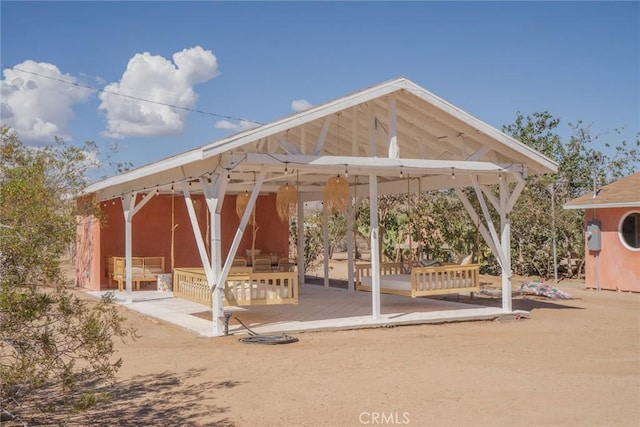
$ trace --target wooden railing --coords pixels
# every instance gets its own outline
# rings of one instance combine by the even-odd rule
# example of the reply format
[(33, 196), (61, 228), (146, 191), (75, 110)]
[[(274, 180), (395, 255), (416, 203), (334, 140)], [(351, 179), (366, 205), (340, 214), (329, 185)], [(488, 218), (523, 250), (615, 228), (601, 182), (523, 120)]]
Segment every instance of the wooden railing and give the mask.
[(173, 288), (174, 296), (210, 306), (212, 305), (212, 294), (207, 282), (206, 276), (202, 268), (175, 268), (173, 272)]
[[(298, 277), (296, 272), (265, 272), (263, 273), (237, 273), (228, 275), (223, 292), (225, 305), (238, 306), (277, 304), (298, 304)], [(212, 302), (212, 294), (208, 285), (204, 271), (200, 268), (174, 268), (173, 285), (174, 295), (192, 301), (210, 306)]]

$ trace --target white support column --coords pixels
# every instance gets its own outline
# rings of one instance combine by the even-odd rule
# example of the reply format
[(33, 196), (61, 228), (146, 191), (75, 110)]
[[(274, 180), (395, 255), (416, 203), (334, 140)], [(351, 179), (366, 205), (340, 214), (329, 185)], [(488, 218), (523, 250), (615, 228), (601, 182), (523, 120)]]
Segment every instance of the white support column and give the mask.
[(372, 316), (375, 321), (380, 318), (380, 261), (378, 219), (378, 202), (377, 177), (375, 173), (370, 173), (369, 178), (370, 215), (371, 233), (371, 252), (372, 296)]
[(329, 244), (328, 221), (328, 210), (325, 204), (323, 204), (323, 234), (324, 258), (323, 262), (324, 270), (324, 287), (329, 287)]
[(215, 283), (215, 279), (209, 258), (199, 225), (189, 190), (187, 182), (183, 180), (182, 185), (185, 203), (189, 216), (193, 232), (196, 242), (202, 265), (205, 271), (205, 274), (207, 278), (208, 285), (211, 289)]
[(136, 204), (137, 192), (132, 193), (124, 196), (122, 202), (125, 224), (125, 275), (126, 303), (132, 303), (132, 220), (135, 214), (140, 211), (141, 208), (148, 203), (155, 194), (154, 192), (150, 192), (144, 196), (140, 202)]
[(511, 266), (511, 255), (510, 224), (509, 213), (507, 210), (507, 206), (509, 199), (509, 187), (507, 181), (502, 179), (499, 186), (500, 190), (500, 207), (499, 212), (500, 216), (501, 236), (501, 244), (504, 255), (504, 263), (502, 266), (502, 307), (504, 312), (508, 313), (512, 312), (512, 294), (511, 277), (512, 273)]
[(124, 195), (122, 199), (122, 203), (125, 225), (125, 275), (126, 303), (132, 303), (132, 219), (134, 214), (135, 202), (137, 196), (136, 192)]
[(355, 198), (351, 194), (347, 207), (347, 251), (348, 285), (348, 292), (355, 292), (354, 279), (354, 218), (357, 207)]
[[(488, 231), (474, 210), (466, 195), (457, 187), (455, 190), (468, 213), (479, 225), (480, 232), (501, 266), (502, 294), (502, 308), (505, 313), (512, 313), (512, 293), (511, 278), (512, 274), (511, 259), (511, 243), (510, 220), (509, 215), (526, 182), (523, 176), (516, 174), (517, 183), (512, 193), (510, 190), (508, 181), (504, 179), (499, 182), (499, 198), (495, 197), (488, 187), (480, 186), (476, 177), (472, 176), (471, 180), (483, 212)], [(494, 206), (500, 217), (500, 236), (498, 236), (486, 203), (483, 192)]]
[(222, 263), (221, 236), (221, 211), (226, 190), (227, 180), (220, 174), (216, 174), (213, 178), (212, 185), (208, 185), (205, 179), (200, 179), (201, 186), (205, 195), (210, 216), (211, 216), (211, 234), (210, 238), (211, 250), (211, 266), (214, 278), (214, 285), (212, 291), (212, 305), (213, 335), (222, 335), (224, 328), (224, 317), (223, 286), (218, 286)]
[(305, 256), (304, 252), (305, 244), (304, 211), (304, 203), (301, 192), (298, 192), (297, 217), (297, 233), (298, 237), (297, 254), (298, 284), (300, 285), (304, 284), (305, 274)]

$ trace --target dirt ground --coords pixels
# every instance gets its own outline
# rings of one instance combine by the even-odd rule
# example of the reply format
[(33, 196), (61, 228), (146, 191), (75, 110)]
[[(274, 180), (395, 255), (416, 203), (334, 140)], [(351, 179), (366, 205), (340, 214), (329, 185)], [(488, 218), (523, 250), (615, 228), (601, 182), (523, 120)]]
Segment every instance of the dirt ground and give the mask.
[[(118, 344), (118, 354), (124, 360), (113, 399), (94, 412), (76, 420), (80, 425), (145, 425), (324, 426), (399, 425), (428, 426), (564, 425), (597, 426), (640, 426), (640, 294), (586, 291), (580, 281), (562, 281), (559, 287), (576, 297), (565, 301), (548, 300), (541, 297), (515, 296), (514, 308), (531, 310), (530, 319), (396, 327), (332, 332), (298, 333), (299, 343), (271, 346), (240, 343), (237, 336), (207, 339), (123, 308), (129, 322), (138, 328), (140, 339)], [(339, 277), (345, 272), (340, 262), (333, 265), (332, 276)], [(499, 298), (478, 297), (485, 304), (499, 304)]]

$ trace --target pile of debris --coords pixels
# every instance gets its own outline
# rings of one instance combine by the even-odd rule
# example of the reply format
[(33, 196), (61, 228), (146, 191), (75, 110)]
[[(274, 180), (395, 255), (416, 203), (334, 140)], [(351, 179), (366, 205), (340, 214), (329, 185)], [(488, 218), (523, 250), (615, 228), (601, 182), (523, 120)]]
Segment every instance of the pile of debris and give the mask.
[(572, 299), (572, 296), (568, 293), (556, 288), (538, 281), (533, 281), (531, 282), (521, 282), (520, 290), (522, 294), (541, 296), (553, 299)]

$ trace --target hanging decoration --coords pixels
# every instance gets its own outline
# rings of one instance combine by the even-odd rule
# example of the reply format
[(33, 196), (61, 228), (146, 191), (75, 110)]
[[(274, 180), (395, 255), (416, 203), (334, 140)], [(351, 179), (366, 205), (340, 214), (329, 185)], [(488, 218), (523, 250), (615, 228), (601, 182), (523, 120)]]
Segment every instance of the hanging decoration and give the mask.
[(287, 183), (278, 188), (276, 196), (276, 204), (278, 215), (281, 221), (288, 221), (291, 214), (296, 209), (298, 196), (298, 190), (293, 186)]
[[(346, 178), (341, 178), (339, 174), (333, 178), (333, 176), (328, 179), (324, 191), (324, 205), (327, 210), (340, 213), (345, 212), (349, 201), (349, 185)], [(340, 113), (337, 113), (337, 135), (338, 155), (341, 155), (340, 124)], [(345, 172), (347, 169), (348, 165), (345, 165)]]
[[(246, 209), (250, 197), (249, 193), (246, 191), (237, 195), (236, 200), (236, 213), (239, 218), (242, 218)], [(253, 223), (255, 219), (255, 205), (252, 214), (249, 220), (250, 223)]]
[(324, 203), (327, 209), (334, 212), (345, 212), (346, 210), (349, 199), (349, 187), (347, 179), (341, 177), (338, 175), (329, 178), (325, 186), (324, 193)]

